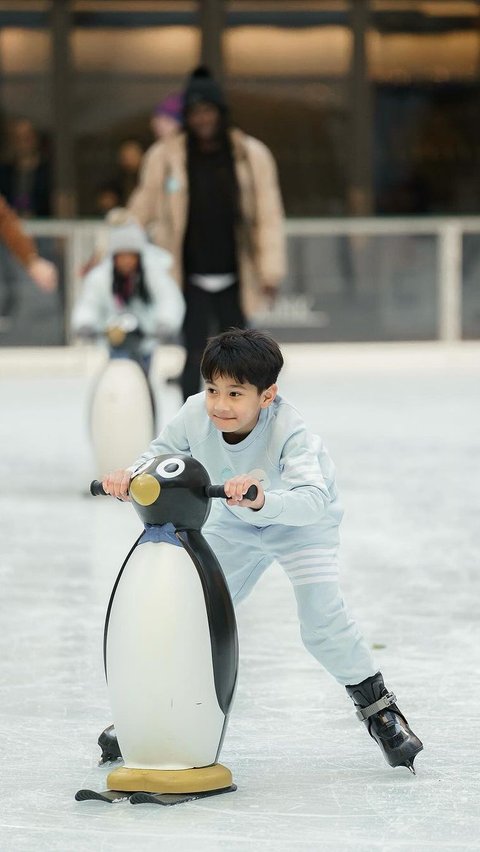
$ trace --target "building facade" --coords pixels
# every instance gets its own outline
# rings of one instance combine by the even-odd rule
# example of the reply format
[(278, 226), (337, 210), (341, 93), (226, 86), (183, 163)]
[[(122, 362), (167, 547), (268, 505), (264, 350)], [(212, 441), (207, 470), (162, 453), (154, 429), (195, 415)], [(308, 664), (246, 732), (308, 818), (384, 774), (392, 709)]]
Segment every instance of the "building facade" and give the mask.
[(154, 104), (168, 93), (182, 88), (186, 75), (200, 61), (206, 61), (223, 80), (231, 104), (233, 121), (266, 142), (277, 158), (287, 214), (292, 217), (363, 215), (478, 213), (480, 205), (480, 144), (478, 140), (480, 76), (480, 7), (479, 2), (404, 0), (193, 0), (1, 0), (0, 5), (0, 103), (4, 162), (9, 156), (9, 126), (20, 117), (29, 119), (38, 131), (52, 171), (52, 213), (59, 217), (97, 215), (96, 196), (115, 171), (118, 147), (129, 138), (146, 147), (152, 140), (149, 120)]

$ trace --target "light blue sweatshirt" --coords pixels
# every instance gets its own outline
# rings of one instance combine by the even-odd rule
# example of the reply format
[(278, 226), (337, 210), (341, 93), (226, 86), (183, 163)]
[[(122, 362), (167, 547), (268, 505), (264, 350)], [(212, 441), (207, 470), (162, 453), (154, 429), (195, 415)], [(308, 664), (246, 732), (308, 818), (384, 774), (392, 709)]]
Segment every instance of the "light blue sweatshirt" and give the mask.
[(338, 527), (343, 513), (337, 496), (334, 467), (321, 439), (308, 431), (301, 416), (290, 403), (278, 396), (268, 408), (261, 410), (256, 426), (244, 440), (234, 445), (227, 444), (206, 413), (204, 392), (190, 398), (135, 465), (137, 467), (156, 455), (177, 454), (191, 455), (203, 464), (214, 484), (221, 484), (235, 475), (249, 473), (261, 481), (265, 490), (265, 504), (261, 510), (228, 506), (225, 500), (212, 500), (211, 512), (202, 531), (224, 571), (232, 599), (236, 604), (246, 597), (273, 560), (278, 561), (291, 582), (296, 597), (302, 640), (309, 651), (342, 685), (358, 683), (378, 671), (367, 644), (347, 610), (338, 583)]
[(212, 513), (216, 521), (229, 521), (225, 511), (256, 527), (275, 525), (299, 526), (318, 525), (325, 529), (338, 525), (343, 514), (337, 496), (334, 466), (320, 437), (308, 431), (302, 418), (296, 409), (279, 395), (268, 408), (261, 410), (257, 424), (247, 437), (237, 444), (228, 444), (209, 418), (205, 406), (205, 394), (202, 392), (189, 398), (178, 413), (131, 468), (133, 470), (152, 457), (169, 453), (189, 454), (203, 464), (213, 484), (222, 484), (231, 477), (247, 473), (261, 481), (265, 491), (265, 504), (259, 511), (229, 506), (223, 501), (213, 501)]

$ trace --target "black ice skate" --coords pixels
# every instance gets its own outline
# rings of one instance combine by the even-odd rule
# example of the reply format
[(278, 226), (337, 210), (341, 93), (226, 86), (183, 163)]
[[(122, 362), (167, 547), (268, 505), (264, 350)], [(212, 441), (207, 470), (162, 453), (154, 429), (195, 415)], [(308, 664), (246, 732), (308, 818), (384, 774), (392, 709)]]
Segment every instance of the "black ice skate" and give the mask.
[(423, 748), (423, 744), (410, 728), (407, 721), (395, 703), (396, 699), (395, 695), (387, 690), (384, 684), (382, 673), (378, 673), (356, 685), (346, 686), (346, 690), (357, 708), (357, 717), (367, 725), (370, 735), (378, 743), (386, 760), (391, 767), (405, 766), (415, 775), (413, 763), (415, 757)]
[(102, 750), (102, 754), (99, 763), (101, 765), (107, 762), (112, 762), (122, 758), (122, 756), (118, 742), (114, 726), (110, 725), (103, 731), (98, 738), (98, 744)]

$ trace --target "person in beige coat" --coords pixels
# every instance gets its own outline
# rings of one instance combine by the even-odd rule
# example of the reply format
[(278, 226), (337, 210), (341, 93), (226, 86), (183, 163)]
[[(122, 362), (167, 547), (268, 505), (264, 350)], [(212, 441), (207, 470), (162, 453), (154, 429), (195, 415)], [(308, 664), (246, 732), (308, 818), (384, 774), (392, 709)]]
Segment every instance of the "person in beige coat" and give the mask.
[(272, 301), (286, 270), (283, 206), (273, 156), (263, 143), (228, 124), (228, 112), (222, 89), (202, 66), (191, 75), (184, 94), (184, 119), (185, 131), (165, 141), (154, 144), (145, 154), (139, 185), (130, 199), (129, 208), (147, 229), (154, 242), (174, 256), (174, 274), (185, 295), (186, 312), (183, 330), (186, 358), (181, 384), (185, 399), (200, 389), (200, 360), (209, 335), (234, 327), (243, 327), (265, 299)]

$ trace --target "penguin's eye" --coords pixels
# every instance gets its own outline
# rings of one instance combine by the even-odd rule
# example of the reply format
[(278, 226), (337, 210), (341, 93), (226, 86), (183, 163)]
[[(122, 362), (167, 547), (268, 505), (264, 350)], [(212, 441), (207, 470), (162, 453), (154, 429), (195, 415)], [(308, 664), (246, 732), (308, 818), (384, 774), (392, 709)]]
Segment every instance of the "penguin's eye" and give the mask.
[(176, 458), (171, 458), (164, 461), (159, 464), (156, 469), (157, 473), (164, 478), (174, 478), (180, 475), (185, 469), (185, 463), (182, 459)]

